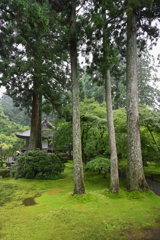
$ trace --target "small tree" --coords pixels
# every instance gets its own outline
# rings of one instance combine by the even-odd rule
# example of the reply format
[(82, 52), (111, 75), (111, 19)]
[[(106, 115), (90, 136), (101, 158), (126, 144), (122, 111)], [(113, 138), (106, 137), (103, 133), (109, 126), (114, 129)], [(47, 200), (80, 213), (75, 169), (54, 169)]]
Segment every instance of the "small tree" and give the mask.
[(108, 170), (110, 166), (110, 160), (111, 159), (105, 158), (102, 156), (96, 156), (94, 159), (87, 163), (85, 167), (85, 171), (89, 170), (88, 169), (96, 171), (97, 170), (99, 170), (99, 174), (102, 172), (100, 171), (104, 171), (104, 177), (105, 179)]

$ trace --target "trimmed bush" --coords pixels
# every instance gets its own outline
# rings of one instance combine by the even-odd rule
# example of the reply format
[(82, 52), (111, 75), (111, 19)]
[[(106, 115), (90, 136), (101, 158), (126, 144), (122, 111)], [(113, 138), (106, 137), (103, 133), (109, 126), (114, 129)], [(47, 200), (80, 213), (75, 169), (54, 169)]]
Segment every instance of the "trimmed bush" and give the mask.
[(48, 154), (38, 149), (36, 149), (32, 151), (25, 151), (27, 152), (21, 154), (14, 159), (17, 163), (16, 173), (14, 175), (15, 178), (21, 178), (25, 177), (29, 179), (42, 179), (51, 180), (60, 178), (61, 172), (63, 172), (65, 167), (64, 163), (63, 163), (58, 155)]
[(10, 170), (8, 169), (0, 169), (0, 177), (4, 178), (5, 177), (9, 177), (10, 175)]

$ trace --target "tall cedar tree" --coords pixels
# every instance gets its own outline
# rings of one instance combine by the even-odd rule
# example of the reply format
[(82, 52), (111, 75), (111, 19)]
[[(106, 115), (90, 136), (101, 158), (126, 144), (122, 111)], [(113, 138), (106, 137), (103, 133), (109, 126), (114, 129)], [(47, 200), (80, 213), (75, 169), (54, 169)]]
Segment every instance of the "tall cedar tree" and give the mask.
[(98, 84), (105, 87), (106, 95), (106, 99), (107, 117), (109, 137), (110, 153), (111, 174), (110, 177), (111, 178), (110, 185), (110, 192), (114, 193), (119, 191), (118, 163), (117, 155), (115, 134), (113, 118), (112, 107), (111, 91), (110, 74), (110, 70), (116, 61), (117, 60), (115, 56), (116, 52), (112, 44), (111, 39), (111, 31), (112, 27), (109, 28), (109, 24), (112, 19), (108, 15), (106, 19), (107, 11), (112, 8), (112, 2), (108, 6), (107, 1), (103, 0), (104, 1), (94, 1), (94, 5), (91, 6), (92, 10), (88, 12), (86, 19), (88, 22), (90, 18), (92, 23), (87, 23), (86, 30), (86, 34), (88, 39), (86, 53), (92, 52), (93, 58), (89, 68), (88, 69), (88, 73), (94, 76), (92, 80)]
[[(111, 193), (115, 193), (119, 191), (119, 185), (118, 166), (118, 162), (116, 144), (115, 133), (113, 117), (112, 105), (111, 88), (110, 73), (110, 69), (108, 68), (104, 73), (103, 77), (104, 77), (105, 82), (106, 98), (107, 113), (108, 133), (109, 138), (110, 154), (110, 191)], [(104, 60), (106, 63), (107, 59), (107, 51), (109, 48), (109, 43), (108, 45), (109, 40), (107, 37), (107, 33), (106, 14), (106, 0), (103, 1), (105, 2), (102, 2), (102, 9), (104, 17), (104, 25), (103, 34), (104, 56)]]
[[(140, 26), (144, 30), (149, 34), (151, 38), (157, 37), (157, 29), (150, 26), (153, 19), (157, 18), (157, 10), (159, 6), (158, 1), (153, 1), (149, 0), (147, 1), (143, 2), (135, 1), (133, 4), (133, 1), (128, 1), (127, 8), (127, 60), (126, 64), (127, 64), (126, 70), (127, 92), (127, 98), (126, 96), (127, 104), (127, 188), (131, 191), (137, 191), (148, 188), (145, 178), (143, 168), (142, 156), (141, 151), (141, 144), (139, 124), (138, 98), (137, 89), (137, 37), (138, 29), (140, 32)], [(141, 25), (141, 19), (144, 24), (145, 25)]]
[(78, 82), (77, 63), (77, 50), (76, 29), (76, 0), (72, 0), (72, 6), (70, 24), (70, 49), (71, 69), (72, 90), (72, 115), (73, 135), (73, 152), (74, 172), (74, 194), (84, 194), (85, 192), (84, 182), (83, 171), (82, 157), (81, 144), (81, 138), (80, 123), (80, 119), (79, 98)]
[[(117, 8), (119, 3), (118, 1), (114, 1), (116, 11), (115, 16), (122, 20), (121, 28), (123, 33), (127, 22), (127, 57), (126, 66), (127, 96), (127, 165), (127, 186), (130, 191), (140, 190), (143, 189), (148, 188), (144, 175), (142, 159), (141, 150), (140, 134), (139, 125), (138, 101), (137, 90), (137, 33), (140, 38), (141, 30), (142, 29), (148, 33), (152, 40), (157, 34), (157, 29), (151, 26), (151, 20), (155, 18), (156, 14), (156, 10), (154, 8), (150, 9), (148, 7), (152, 5), (150, 0), (144, 2), (128, 0), (129, 1), (124, 1), (121, 8)], [(119, 33), (115, 29), (114, 34), (118, 37)], [(125, 11), (127, 15), (127, 19), (123, 18)], [(110, 11), (112, 16), (114, 11)], [(118, 21), (117, 26), (120, 25)], [(139, 26), (138, 31), (136, 30)], [(145, 42), (144, 40), (140, 42)], [(143, 23), (141, 26), (141, 22)]]
[[(73, 153), (74, 173), (74, 194), (84, 194), (85, 192), (84, 180), (83, 171), (82, 157), (81, 144), (80, 120), (79, 99), (78, 80), (77, 59), (77, 42), (76, 15), (76, 8), (77, 4), (76, 0), (71, 0), (71, 5), (70, 5), (69, 5), (68, 12), (70, 12), (70, 22), (69, 20), (70, 27), (69, 32), (70, 30), (70, 53), (71, 69), (72, 91), (72, 115), (73, 137)], [(51, 4), (53, 9), (58, 12), (62, 12), (65, 8), (64, 7), (67, 2), (68, 1), (64, 1), (60, 3), (57, 1), (50, 1)], [(71, 11), (70, 11), (69, 7), (71, 6)]]
[[(127, 22), (127, 42), (126, 65), (126, 72), (127, 92), (126, 96), (127, 106), (127, 188), (131, 191), (139, 190), (143, 189), (148, 188), (145, 178), (143, 168), (141, 149), (141, 145), (139, 123), (138, 101), (137, 86), (137, 36), (143, 35), (141, 29), (146, 32), (150, 35), (151, 39), (157, 34), (157, 29), (151, 26), (151, 20), (155, 18), (156, 12), (155, 8), (149, 9), (153, 1), (148, 0), (144, 2), (128, 0), (123, 2), (122, 7), (118, 9), (115, 15), (121, 20), (121, 28), (119, 23), (116, 23), (118, 28), (124, 33), (126, 24)], [(119, 33), (117, 30), (113, 32), (118, 40)], [(118, 1), (114, 1), (116, 7), (118, 7)], [(139, 41), (144, 44), (146, 40)], [(127, 19), (122, 16), (126, 16), (127, 14)], [(126, 15), (123, 14), (126, 12)]]
[(127, 15), (127, 48), (126, 69), (127, 91), (126, 95), (127, 105), (127, 188), (132, 191), (139, 191), (137, 190), (148, 188), (145, 178), (143, 168), (142, 156), (141, 151), (141, 141), (140, 137), (139, 118), (138, 102), (137, 85), (137, 40), (137, 21), (136, 16), (134, 12), (134, 6), (128, 2)]
[(41, 128), (41, 104), (42, 94), (51, 101), (53, 106), (61, 104), (60, 103), (61, 92), (63, 91), (63, 83), (67, 84), (66, 71), (65, 72), (66, 65), (62, 64), (62, 59), (67, 58), (62, 48), (62, 40), (60, 37), (63, 29), (58, 27), (57, 21), (58, 23), (57, 15), (50, 10), (50, 5), (45, 3), (42, 5), (33, 1), (19, 1), (17, 0), (7, 5), (8, 7), (1, 5), (4, 20), (9, 22), (6, 29), (10, 23), (16, 30), (12, 32), (9, 46), (12, 45), (7, 57), (3, 57), (3, 63), (1, 62), (2, 75), (1, 80), (1, 84), (7, 88), (7, 94), (12, 97), (17, 106), (25, 107), (32, 110), (31, 119), (31, 132), (29, 148), (33, 149), (37, 147), (41, 148), (41, 137), (39, 132)]

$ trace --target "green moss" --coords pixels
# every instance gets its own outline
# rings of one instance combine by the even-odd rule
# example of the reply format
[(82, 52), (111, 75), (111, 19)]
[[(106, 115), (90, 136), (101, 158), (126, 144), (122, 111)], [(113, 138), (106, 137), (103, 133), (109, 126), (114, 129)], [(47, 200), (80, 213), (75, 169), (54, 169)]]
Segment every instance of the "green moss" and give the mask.
[(81, 195), (73, 195), (73, 193), (68, 193), (66, 197), (67, 199), (71, 201), (76, 202), (76, 204), (81, 203), (81, 204), (85, 204), (89, 202), (93, 202), (98, 200), (98, 197), (91, 193), (89, 193)]
[[(0, 199), (3, 199), (4, 204), (1, 206), (0, 217), (0, 239), (3, 240), (51, 240), (49, 239), (60, 240), (72, 239), (79, 240), (100, 240), (104, 239), (111, 240), (115, 239), (120, 240), (129, 239), (126, 231), (133, 232), (138, 231), (138, 235), (147, 228), (158, 227), (158, 220), (160, 220), (160, 204), (159, 197), (150, 191), (140, 193), (138, 192), (131, 193), (126, 191), (121, 181), (121, 191), (117, 194), (113, 194), (109, 193), (109, 174), (106, 179), (103, 179), (103, 174), (98, 176), (98, 172), (92, 173), (87, 172), (85, 175), (85, 180), (86, 194), (80, 196), (76, 195), (72, 195), (74, 186), (73, 181), (73, 163), (70, 161), (66, 166), (62, 179), (53, 180), (11, 179), (0, 179)], [(137, 236), (132, 239), (138, 239)], [(5, 202), (5, 198), (9, 199)]]

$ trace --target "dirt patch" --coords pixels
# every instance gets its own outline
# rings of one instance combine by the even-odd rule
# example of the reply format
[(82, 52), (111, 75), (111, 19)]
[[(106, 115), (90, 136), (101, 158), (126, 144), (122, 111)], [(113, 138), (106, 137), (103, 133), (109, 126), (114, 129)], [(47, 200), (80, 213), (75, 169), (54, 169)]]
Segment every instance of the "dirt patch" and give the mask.
[(143, 240), (160, 240), (160, 229), (158, 228), (149, 228), (147, 229), (143, 229), (145, 230), (144, 235), (142, 239)]
[(102, 183), (103, 182), (97, 182), (99, 183), (95, 183), (94, 185), (98, 185)]
[[(121, 233), (125, 236), (130, 240), (136, 240), (134, 239), (139, 240), (160, 240), (160, 224), (158, 224), (158, 226), (156, 227), (143, 229), (135, 230), (137, 229), (133, 230), (123, 230)], [(160, 223), (160, 221), (158, 220), (156, 220), (157, 223)]]
[(58, 188), (60, 189), (55, 189), (48, 192), (49, 195), (52, 195), (53, 193), (57, 194), (60, 193), (59, 190), (64, 190), (64, 188)]
[(85, 209), (81, 206), (77, 206), (77, 208), (81, 209)]
[(155, 222), (160, 224), (160, 220), (155, 220)]
[(55, 193), (57, 194), (60, 193), (58, 189), (54, 189), (56, 190), (52, 190), (48, 192), (49, 195), (53, 195), (51, 194)]
[(36, 203), (34, 199), (35, 198), (25, 198), (23, 201), (22, 205), (29, 206), (35, 205)]

